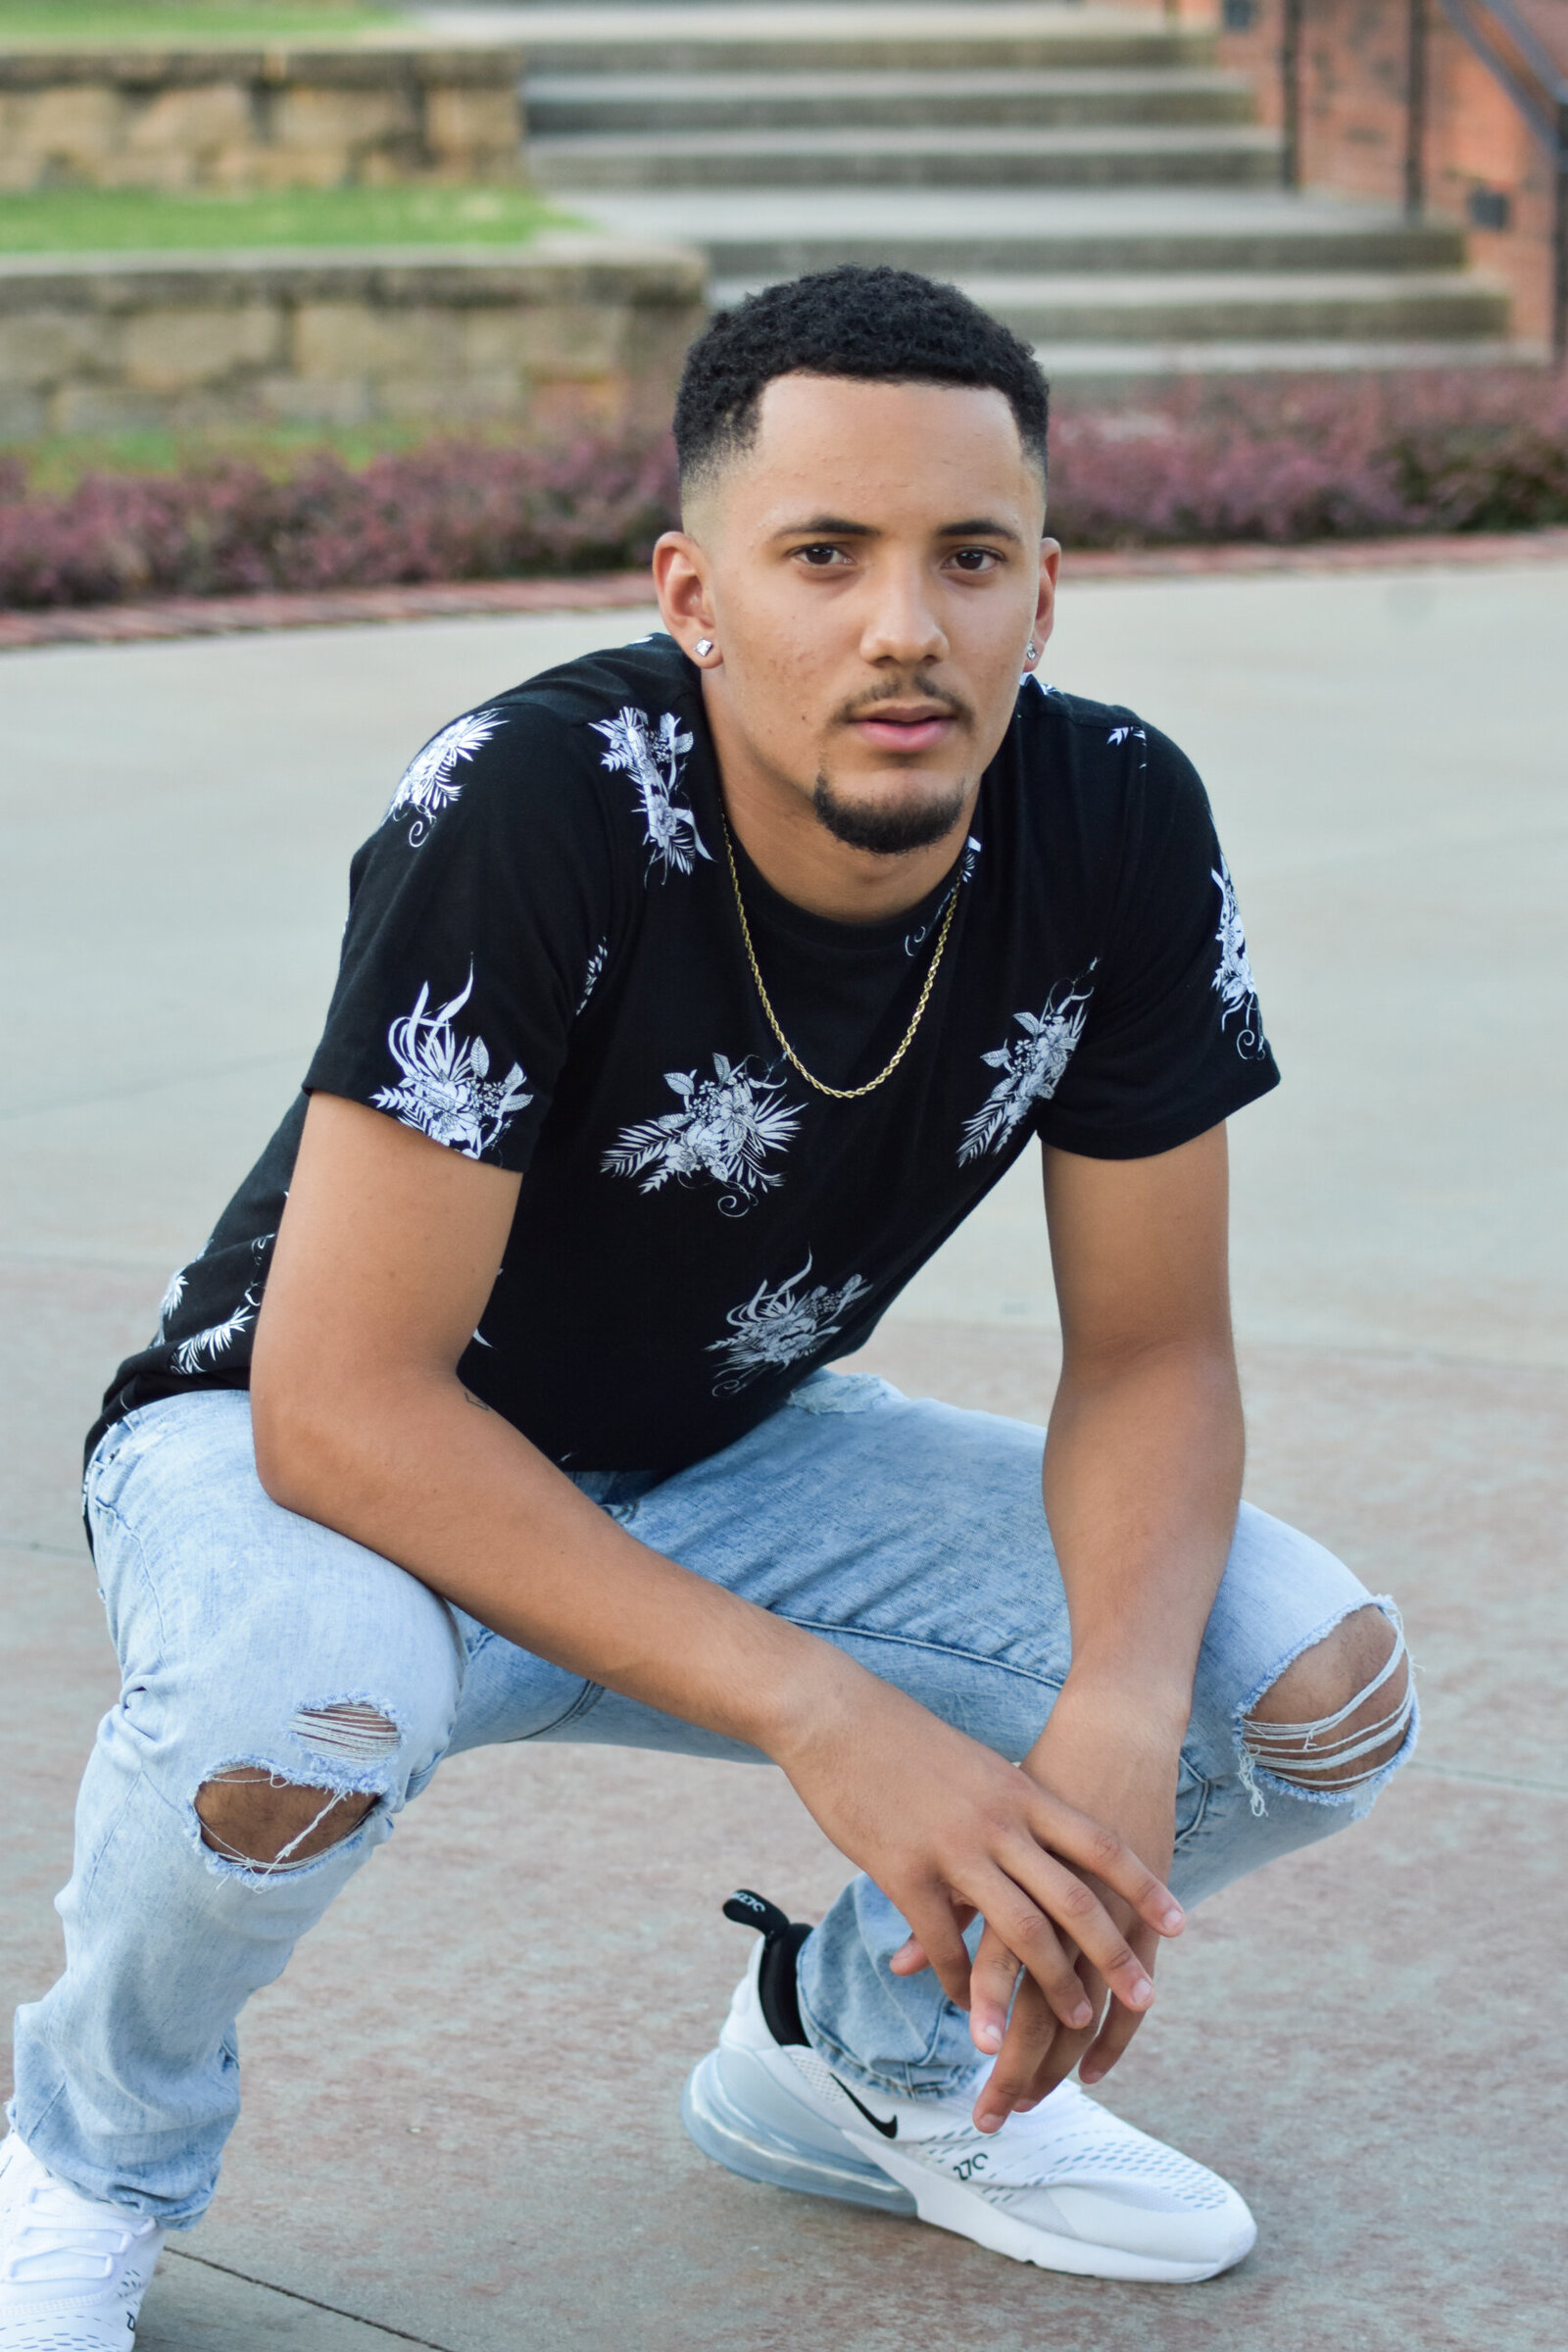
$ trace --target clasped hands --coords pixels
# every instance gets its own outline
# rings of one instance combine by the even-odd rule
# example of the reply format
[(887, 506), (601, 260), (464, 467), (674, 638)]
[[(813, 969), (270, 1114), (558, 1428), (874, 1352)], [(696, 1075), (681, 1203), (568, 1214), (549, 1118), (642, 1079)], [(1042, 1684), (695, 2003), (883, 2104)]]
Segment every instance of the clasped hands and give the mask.
[[(819, 1824), (894, 1901), (912, 1931), (890, 1966), (905, 1977), (931, 1967), (949, 1997), (968, 2011), (975, 2049), (997, 2059), (973, 2110), (977, 2129), (995, 2132), (1010, 2113), (1037, 2106), (1077, 2065), (1084, 2083), (1101, 2081), (1121, 2056), (1153, 1999), (1152, 1969), (1159, 1941), (1180, 1933), (1185, 1917), (1164, 1882), (1171, 1855), (1180, 1731), (1124, 1691), (1075, 1687), (1069, 1679), (1041, 1737), (1021, 1765), (1011, 1765), (882, 1684), (878, 1701), (842, 1733), (813, 1742), (809, 1764), (779, 1758)], [(986, 1921), (972, 1964), (963, 1933), (977, 1915)], [(898, 1792), (889, 1809), (876, 1802), (877, 1787)]]

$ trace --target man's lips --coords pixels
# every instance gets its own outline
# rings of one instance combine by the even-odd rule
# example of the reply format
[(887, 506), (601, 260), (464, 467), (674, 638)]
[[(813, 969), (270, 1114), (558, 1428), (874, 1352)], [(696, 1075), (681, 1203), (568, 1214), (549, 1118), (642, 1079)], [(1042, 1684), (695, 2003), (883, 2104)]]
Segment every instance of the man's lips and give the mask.
[(907, 712), (877, 709), (850, 722), (862, 741), (875, 749), (910, 755), (926, 752), (942, 744), (957, 722), (954, 712), (937, 708), (915, 709)]

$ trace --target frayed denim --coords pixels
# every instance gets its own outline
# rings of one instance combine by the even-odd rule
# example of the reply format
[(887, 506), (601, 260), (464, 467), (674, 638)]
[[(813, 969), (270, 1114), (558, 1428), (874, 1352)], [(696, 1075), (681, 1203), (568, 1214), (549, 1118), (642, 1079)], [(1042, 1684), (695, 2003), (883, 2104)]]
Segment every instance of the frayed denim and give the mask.
[[(36, 2155), (69, 2183), (178, 2227), (208, 2204), (239, 2104), (236, 2019), (451, 1753), (502, 1740), (590, 1740), (760, 1762), (757, 1751), (648, 1708), (519, 1650), (363, 1545), (273, 1504), (257, 1480), (246, 1396), (204, 1392), (142, 1408), (108, 1433), (88, 1469), (86, 1502), (99, 1577), (123, 1675), (120, 1699), (101, 1724), (78, 1799), (74, 1871), (61, 1898), (67, 1972), (42, 2000), (18, 2012), (14, 2126)], [(908, 1398), (871, 1376), (817, 1373), (775, 1415), (732, 1447), (670, 1478), (584, 1473), (578, 1486), (651, 1546), (830, 1642), (958, 1728), (1011, 1758), (1023, 1756), (1047, 1720), (1070, 1658), (1066, 1603), (1041, 1502), (1042, 1431), (995, 1416)], [(1348, 1569), (1307, 1538), (1245, 1505), (1201, 1654), (1180, 1773), (1174, 1887), (1186, 1903), (1363, 1815), (1415, 1740), (1412, 1719), (1395, 1761), (1353, 1787), (1297, 1787), (1277, 1774), (1247, 1716), (1287, 1664), (1370, 1597)], [(851, 2081), (914, 2097), (942, 2092), (975, 2069), (968, 2026), (929, 1973), (905, 1981), (887, 1967), (907, 1931), (889, 1901), (862, 1876), (843, 1891), (801, 1954), (801, 2010), (814, 2046)], [(372, 1800), (357, 1828), (318, 1856), (259, 1865), (204, 1841), (195, 1800), (203, 1786), (236, 1773), (322, 1790), (322, 1816), (343, 1795)]]

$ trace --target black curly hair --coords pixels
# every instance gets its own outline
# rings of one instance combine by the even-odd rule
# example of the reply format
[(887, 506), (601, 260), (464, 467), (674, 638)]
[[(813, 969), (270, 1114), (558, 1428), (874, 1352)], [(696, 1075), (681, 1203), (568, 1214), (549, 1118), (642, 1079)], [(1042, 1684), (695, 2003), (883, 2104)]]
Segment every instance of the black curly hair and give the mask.
[(760, 399), (770, 380), (795, 372), (887, 382), (911, 382), (990, 387), (1002, 392), (1010, 406), (1024, 450), (1046, 474), (1049, 392), (1032, 352), (1012, 332), (955, 287), (895, 267), (839, 266), (769, 287), (715, 318), (689, 350), (678, 391), (673, 425), (682, 482), (687, 488), (755, 439)]

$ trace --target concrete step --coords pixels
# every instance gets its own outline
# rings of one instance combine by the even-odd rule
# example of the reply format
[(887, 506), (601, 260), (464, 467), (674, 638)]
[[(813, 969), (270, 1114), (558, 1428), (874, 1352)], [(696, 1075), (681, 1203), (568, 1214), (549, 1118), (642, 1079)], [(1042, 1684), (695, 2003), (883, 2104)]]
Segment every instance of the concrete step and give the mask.
[(1104, 124), (1250, 124), (1255, 113), (1250, 86), (1239, 76), (1194, 69), (1095, 69), (1079, 71), (822, 73), (669, 74), (529, 74), (524, 85), (527, 117), (533, 134), (808, 127), (1060, 127)]
[[(1340, 337), (1363, 341), (1430, 341), (1504, 334), (1508, 321), (1507, 288), (1464, 271), (1394, 273), (1347, 271), (1321, 274), (1168, 273), (1146, 276), (979, 276), (959, 280), (970, 297), (1031, 342), (1112, 344), (1311, 341)], [(718, 279), (711, 292), (716, 307), (730, 307), (757, 285), (734, 279)]]
[(1146, 276), (979, 276), (962, 281), (972, 298), (1033, 342), (1205, 342), (1446, 340), (1506, 333), (1509, 298), (1504, 286), (1462, 270), (1392, 273), (1348, 270), (1329, 273), (1162, 273)]
[(1011, 192), (994, 189), (732, 190), (718, 212), (702, 191), (650, 190), (635, 197), (601, 194), (588, 201), (593, 218), (622, 233), (699, 245), (721, 279), (762, 282), (840, 263), (890, 264), (950, 277), (1161, 273), (1168, 270), (1225, 271), (1438, 270), (1456, 269), (1464, 262), (1463, 232), (1448, 223), (1409, 221), (1392, 208), (1277, 190), (1142, 189), (1078, 190), (1030, 188)]
[(1317, 341), (1095, 343), (1036, 343), (1035, 354), (1052, 385), (1083, 399), (1124, 395), (1133, 389), (1173, 387), (1196, 376), (1397, 371), (1466, 368), (1539, 368), (1550, 362), (1549, 346), (1476, 337), (1451, 340), (1358, 340), (1333, 337)]
[(417, 20), (452, 39), (521, 41), (534, 71), (551, 74), (720, 73), (922, 69), (967, 71), (1005, 68), (1213, 66), (1216, 35), (1206, 27), (1180, 25), (1153, 12), (1065, 4), (1058, 0), (973, 0), (973, 4), (824, 5), (478, 7), (423, 8)]
[(1278, 136), (1256, 125), (1251, 85), (1216, 69), (1213, 32), (1153, 15), (1045, 0), (914, 0), (903, 8), (874, 0), (718, 0), (705, 7), (651, 0), (470, 9), (489, 36), (520, 40), (528, 56), (529, 162), (537, 181), (611, 228), (699, 246), (714, 271), (716, 301), (835, 262), (893, 263), (954, 279), (1037, 345), (1053, 371), (1080, 384), (1273, 368), (1424, 366), (1508, 353), (1506, 289), (1466, 271), (1463, 234), (1449, 224), (1407, 221), (1388, 208), (1285, 193)]
[(552, 191), (693, 187), (730, 188), (904, 185), (922, 187), (1199, 185), (1243, 187), (1271, 185), (1280, 175), (1280, 144), (1275, 132), (1249, 127), (1135, 129), (1107, 127), (1036, 131), (964, 129), (915, 132), (882, 129), (596, 134), (529, 137), (529, 171), (539, 186)]

